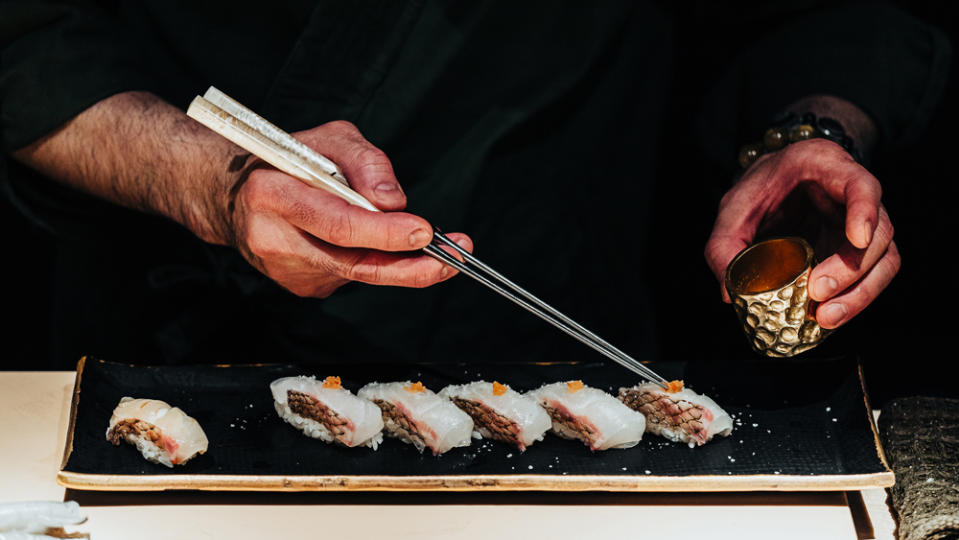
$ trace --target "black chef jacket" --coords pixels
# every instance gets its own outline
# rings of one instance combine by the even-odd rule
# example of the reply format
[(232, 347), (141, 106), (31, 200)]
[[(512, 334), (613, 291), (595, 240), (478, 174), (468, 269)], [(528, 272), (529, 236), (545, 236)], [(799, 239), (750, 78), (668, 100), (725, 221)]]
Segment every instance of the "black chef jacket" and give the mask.
[[(885, 145), (910, 138), (922, 128), (943, 84), (948, 46), (942, 35), (880, 2), (820, 7), (803, 1), (779, 8), (746, 4), (719, 11), (703, 3), (675, 4), (636, 1), (576, 2), (438, 2), (411, 0), (356, 1), (186, 2), (141, 0), (105, 2), (3, 2), (0, 6), (2, 144), (5, 154), (37, 140), (100, 99), (128, 90), (148, 90), (183, 108), (212, 84), (291, 132), (338, 119), (349, 120), (390, 156), (413, 211), (445, 230), (470, 233), (479, 257), (633, 355), (651, 360), (714, 347), (717, 334), (743, 342), (700, 257), (718, 195), (726, 187), (738, 144), (758, 137), (772, 114), (795, 99), (817, 93), (837, 95), (858, 104), (877, 121)], [(67, 367), (84, 353), (119, 361), (151, 363), (276, 361), (466, 361), (598, 359), (594, 353), (464, 276), (422, 291), (350, 283), (325, 300), (297, 298), (254, 271), (230, 248), (205, 245), (175, 224), (91, 199), (10, 163), (4, 189), (18, 207), (57, 236), (53, 361)]]

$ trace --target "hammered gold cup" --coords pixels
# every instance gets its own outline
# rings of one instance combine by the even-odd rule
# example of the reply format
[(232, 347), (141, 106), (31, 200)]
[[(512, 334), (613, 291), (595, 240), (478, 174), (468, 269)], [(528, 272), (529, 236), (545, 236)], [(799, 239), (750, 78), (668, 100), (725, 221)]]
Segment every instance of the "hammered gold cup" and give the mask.
[(745, 248), (731, 262), (726, 269), (725, 284), (735, 311), (754, 350), (769, 357), (791, 357), (815, 347), (832, 331), (822, 329), (814, 318), (816, 302), (809, 300), (807, 285), (809, 274), (814, 264), (814, 251), (807, 241), (797, 237), (773, 238)]

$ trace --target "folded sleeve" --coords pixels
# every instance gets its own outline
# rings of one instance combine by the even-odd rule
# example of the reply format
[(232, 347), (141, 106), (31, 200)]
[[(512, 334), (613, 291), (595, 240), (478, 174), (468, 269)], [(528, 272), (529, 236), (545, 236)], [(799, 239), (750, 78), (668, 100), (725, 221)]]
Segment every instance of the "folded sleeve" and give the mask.
[(48, 2), (30, 0), (26, 1), (0, 1), (0, 126), (0, 137), (4, 153), (24, 147), (60, 126), (96, 102), (117, 93), (130, 90), (150, 90), (154, 85), (136, 42), (105, 4), (77, 2)]
[(753, 28), (758, 38), (732, 61), (730, 68), (704, 100), (700, 127), (704, 145), (712, 158), (733, 164), (739, 145), (759, 138), (774, 116), (792, 102), (810, 95), (833, 95), (855, 104), (871, 116), (878, 126), (881, 148), (886, 149), (915, 141), (929, 122), (946, 84), (951, 57), (951, 43), (942, 31), (919, 20), (891, 5), (877, 1), (827, 6), (792, 15), (784, 22)]

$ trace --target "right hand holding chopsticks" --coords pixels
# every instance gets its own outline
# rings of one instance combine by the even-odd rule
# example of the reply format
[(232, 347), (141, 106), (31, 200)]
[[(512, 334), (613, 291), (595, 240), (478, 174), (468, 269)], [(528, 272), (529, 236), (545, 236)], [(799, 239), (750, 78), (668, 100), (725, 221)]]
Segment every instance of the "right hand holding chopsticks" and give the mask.
[[(240, 181), (232, 190), (231, 220), (236, 246), (252, 265), (284, 287), (299, 296), (324, 298), (349, 281), (409, 287), (425, 287), (452, 277), (456, 271), (426, 255), (409, 252), (423, 248), (432, 240), (432, 228), (426, 220), (405, 212), (406, 199), (387, 156), (363, 137), (355, 126), (346, 121), (335, 121), (295, 134), (296, 138), (339, 165), (353, 188), (384, 212), (372, 212), (351, 204), (323, 190), (312, 188), (304, 183), (257, 160), (248, 163)], [(472, 242), (467, 236), (455, 233), (448, 235), (467, 250), (472, 250)]]

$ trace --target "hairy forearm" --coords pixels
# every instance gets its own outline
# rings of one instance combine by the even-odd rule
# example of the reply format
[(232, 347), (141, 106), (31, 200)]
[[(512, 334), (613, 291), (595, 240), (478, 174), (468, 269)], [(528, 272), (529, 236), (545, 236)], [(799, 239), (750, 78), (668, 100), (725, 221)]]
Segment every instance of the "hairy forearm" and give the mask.
[(126, 92), (105, 99), (92, 106), (63, 126), (27, 147), (13, 153), (14, 158), (52, 178), (75, 188), (130, 208), (166, 216), (182, 224), (203, 240), (226, 245), (232, 242), (227, 211), (231, 188), (238, 180), (246, 154), (239, 148), (186, 116), (181, 110), (146, 92)]

